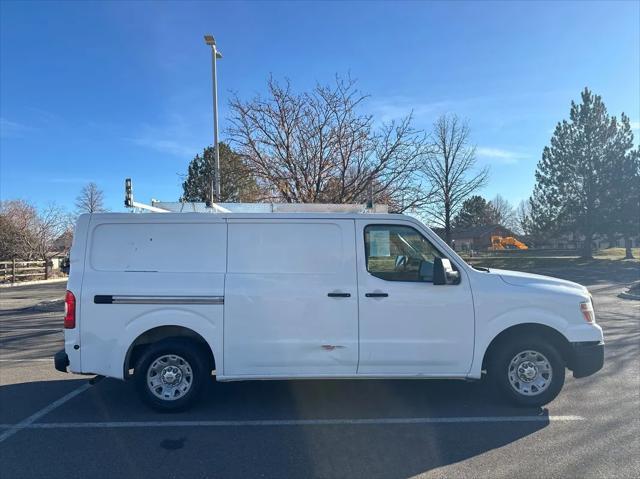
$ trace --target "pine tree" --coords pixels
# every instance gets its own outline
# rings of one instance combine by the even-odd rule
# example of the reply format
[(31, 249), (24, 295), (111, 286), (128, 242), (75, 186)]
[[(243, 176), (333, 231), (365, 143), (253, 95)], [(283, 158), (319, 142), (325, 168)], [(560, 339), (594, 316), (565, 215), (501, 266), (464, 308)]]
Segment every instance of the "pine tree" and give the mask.
[(640, 150), (633, 150), (634, 138), (631, 128), (629, 118), (623, 113), (620, 120), (616, 125), (616, 130), (611, 140), (611, 146), (608, 151), (608, 163), (610, 167), (606, 178), (607, 182), (607, 195), (604, 202), (603, 209), (606, 213), (605, 217), (608, 221), (610, 237), (614, 238), (619, 235), (624, 239), (625, 247), (625, 259), (633, 259), (631, 246), (633, 237), (640, 234)]
[(453, 222), (454, 229), (467, 229), (479, 226), (485, 226), (498, 223), (499, 221), (498, 215), (494, 207), (482, 197), (478, 195), (474, 195), (463, 202), (461, 210), (455, 218)]
[[(220, 153), (221, 198), (217, 201), (224, 202), (254, 202), (260, 199), (260, 191), (255, 178), (248, 167), (243, 161), (242, 157), (236, 153), (226, 143), (219, 143)], [(180, 200), (190, 202), (206, 202), (211, 194), (211, 188), (213, 176), (213, 166), (214, 151), (213, 147), (208, 147), (203, 150), (203, 155), (196, 155), (189, 165), (187, 174), (183, 185), (183, 194)]]
[(609, 227), (607, 216), (612, 211), (611, 178), (619, 174), (622, 161), (626, 154), (621, 153), (629, 149), (615, 117), (610, 117), (601, 98), (586, 88), (581, 95), (581, 104), (572, 102), (569, 121), (564, 120), (556, 126), (550, 145), (545, 147), (536, 171), (536, 183), (530, 203), (531, 209), (531, 221), (534, 237), (571, 231), (584, 238), (583, 257), (591, 257), (594, 233), (606, 232)]

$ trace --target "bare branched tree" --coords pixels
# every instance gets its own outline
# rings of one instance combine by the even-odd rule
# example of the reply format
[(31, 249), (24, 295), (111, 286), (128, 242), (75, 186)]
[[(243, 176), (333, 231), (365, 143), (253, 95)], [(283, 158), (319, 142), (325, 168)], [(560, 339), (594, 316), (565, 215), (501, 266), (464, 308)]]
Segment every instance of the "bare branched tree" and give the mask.
[(484, 185), (488, 178), (488, 169), (484, 168), (475, 173), (475, 147), (470, 144), (470, 131), (467, 123), (461, 120), (455, 115), (443, 115), (433, 124), (432, 141), (432, 147), (426, 161), (423, 164), (423, 172), (434, 189), (433, 202), (427, 205), (425, 209), (430, 221), (443, 228), (446, 242), (451, 245), (451, 225), (452, 219), (459, 210), (465, 200)]
[(430, 192), (423, 189), (420, 181), (419, 167), (428, 150), (427, 139), (411, 126), (411, 116), (376, 129), (371, 116), (360, 114), (358, 110), (367, 97), (356, 88), (354, 81), (336, 78), (335, 84), (328, 86), (317, 85), (312, 91), (299, 94), (292, 91), (289, 82), (282, 84), (270, 79), (268, 83), (268, 96), (242, 101), (236, 96), (230, 103), (232, 115), (229, 133), (235, 149), (243, 155), (264, 190), (271, 192), (272, 199), (276, 201), (308, 203), (344, 203), (365, 202), (370, 186), (376, 202), (384, 202), (399, 211), (423, 206), (430, 199)]
[(514, 231), (519, 233), (519, 224), (516, 212), (510, 202), (499, 194), (490, 201), (491, 206), (496, 214), (496, 221), (501, 225)]
[(0, 223), (2, 227), (0, 234), (1, 241), (0, 254), (5, 258), (48, 260), (54, 251), (54, 243), (69, 227), (69, 215), (61, 208), (53, 204), (39, 211), (32, 205), (22, 200), (4, 201), (0, 207)]
[(80, 193), (77, 197), (75, 203), (77, 214), (88, 213), (93, 213), (105, 211), (104, 204), (103, 206), (104, 198), (103, 191), (99, 189), (95, 182), (91, 182), (84, 186)]
[(37, 221), (33, 233), (33, 241), (31, 248), (37, 258), (47, 261), (53, 252), (55, 253), (54, 243), (68, 228), (69, 223), (68, 216), (62, 208), (54, 204), (50, 204), (39, 211)]
[(37, 211), (33, 206), (22, 200), (3, 201), (0, 205), (0, 259), (31, 259), (34, 255), (32, 249), (32, 245), (34, 241), (33, 233), (37, 223)]

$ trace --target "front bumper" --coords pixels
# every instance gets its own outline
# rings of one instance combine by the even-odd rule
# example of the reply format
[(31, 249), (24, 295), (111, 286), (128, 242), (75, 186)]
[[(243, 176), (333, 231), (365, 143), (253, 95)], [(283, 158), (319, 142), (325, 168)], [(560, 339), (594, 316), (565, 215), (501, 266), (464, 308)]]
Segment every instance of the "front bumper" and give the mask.
[(604, 342), (577, 342), (571, 344), (572, 348), (571, 359), (568, 366), (573, 372), (574, 378), (582, 378), (593, 374), (601, 369), (604, 363)]
[(64, 349), (57, 352), (54, 356), (54, 361), (55, 369), (62, 372), (67, 372), (67, 368), (69, 365), (69, 359), (67, 354)]

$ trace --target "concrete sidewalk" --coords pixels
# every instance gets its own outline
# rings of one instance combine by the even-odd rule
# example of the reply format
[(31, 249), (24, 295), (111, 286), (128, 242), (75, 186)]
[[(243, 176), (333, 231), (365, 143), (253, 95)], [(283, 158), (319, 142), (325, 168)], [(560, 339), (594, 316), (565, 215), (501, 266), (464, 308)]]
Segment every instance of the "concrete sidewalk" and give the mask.
[(39, 280), (29, 281), (14, 283), (4, 283), (0, 284), (0, 288), (12, 288), (25, 286), (54, 283), (67, 282), (68, 278), (66, 276), (61, 278), (56, 278), (44, 280)]

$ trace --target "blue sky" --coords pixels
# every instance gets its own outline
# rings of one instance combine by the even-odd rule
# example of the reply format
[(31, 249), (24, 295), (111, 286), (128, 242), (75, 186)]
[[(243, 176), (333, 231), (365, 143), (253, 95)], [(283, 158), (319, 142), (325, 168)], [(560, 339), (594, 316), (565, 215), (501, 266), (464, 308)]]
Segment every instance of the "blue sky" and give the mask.
[(414, 110), (416, 127), (427, 130), (438, 115), (450, 111), (468, 119), (480, 164), (491, 165), (491, 180), (482, 193), (489, 198), (499, 193), (515, 203), (531, 194), (535, 166), (557, 121), (567, 117), (570, 103), (586, 85), (602, 96), (611, 114), (628, 113), (638, 138), (640, 115), (640, 2), (363, 2), (41, 2), (0, 2), (0, 193), (1, 199), (24, 198), (41, 206), (53, 201), (70, 209), (82, 185), (93, 180), (104, 190), (108, 208), (122, 211), (124, 177), (133, 177), (136, 200), (176, 200), (181, 192), (181, 177), (193, 155), (211, 142), (210, 56), (201, 36), (213, 32), (225, 57), (219, 62), (220, 126), (224, 140), (229, 92), (247, 98), (264, 91), (267, 77), (289, 78), (296, 89), (308, 89), (318, 82), (330, 82), (336, 73), (357, 78), (361, 89), (372, 96), (365, 107), (379, 121), (388, 121)]

